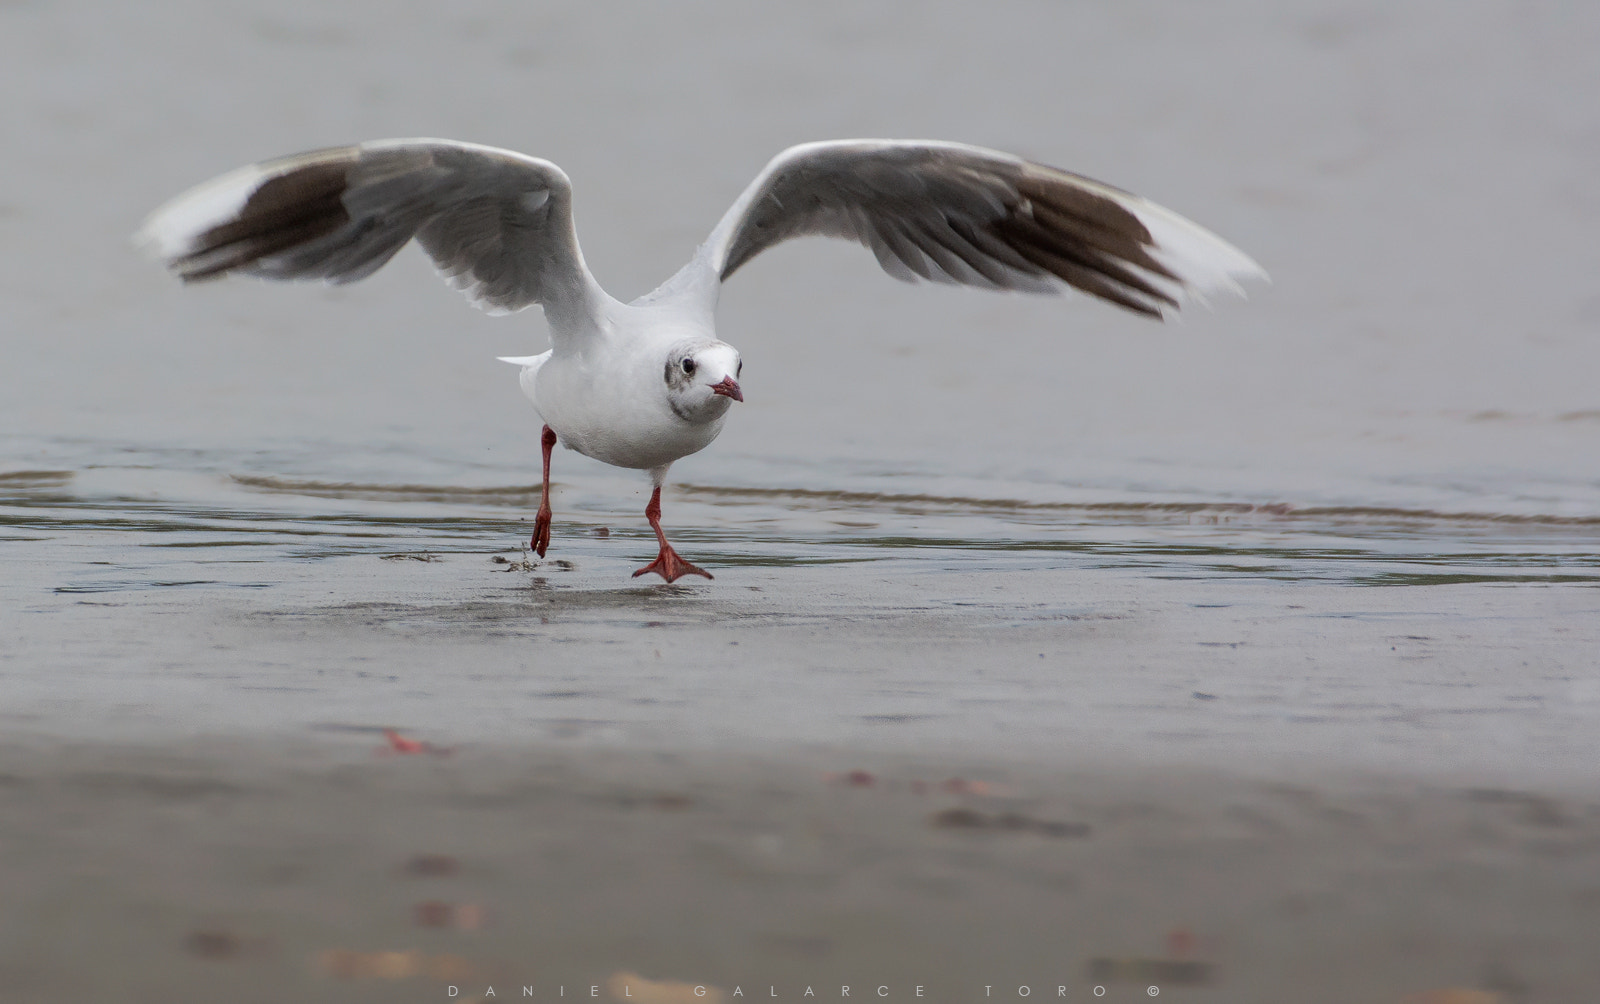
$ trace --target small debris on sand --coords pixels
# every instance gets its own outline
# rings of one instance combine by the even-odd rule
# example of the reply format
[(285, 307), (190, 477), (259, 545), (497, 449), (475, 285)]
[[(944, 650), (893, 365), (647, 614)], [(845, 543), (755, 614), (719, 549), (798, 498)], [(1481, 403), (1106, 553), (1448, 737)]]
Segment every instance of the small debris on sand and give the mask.
[(850, 787), (871, 787), (876, 784), (876, 777), (870, 772), (858, 769), (845, 772), (832, 772), (824, 775), (824, 782), (831, 784), (837, 784)]
[(934, 814), (929, 821), (933, 827), (941, 829), (980, 830), (991, 830), (1011, 832), (1030, 832), (1045, 836), (1061, 838), (1076, 838), (1087, 837), (1091, 831), (1089, 824), (1041, 820), (1018, 813), (987, 814), (966, 808), (951, 808)]
[(370, 979), (399, 980), (422, 976), (432, 980), (446, 981), (468, 979), (474, 974), (474, 967), (461, 956), (446, 954), (430, 956), (414, 950), (361, 952), (348, 949), (327, 949), (315, 955), (314, 970), (326, 977), (344, 980)]
[(483, 907), (477, 904), (455, 904), (433, 900), (417, 903), (413, 910), (414, 921), (418, 926), (437, 928), (452, 928), (471, 931), (480, 929), (484, 925), (485, 915)]
[(389, 745), (379, 748), (379, 754), (422, 754), (447, 755), (453, 752), (453, 748), (439, 747), (424, 741), (411, 740), (401, 735), (395, 730), (386, 728), (382, 731)]
[(667, 980), (659, 981), (650, 980), (630, 971), (618, 971), (608, 978), (605, 987), (613, 999), (631, 1004), (720, 1004), (725, 998), (724, 992), (716, 987)]
[(190, 954), (204, 959), (219, 960), (236, 957), (242, 949), (241, 939), (230, 932), (218, 930), (200, 930), (191, 933), (184, 941), (184, 947)]
[(981, 781), (970, 781), (957, 777), (952, 777), (942, 782), (939, 786), (941, 791), (953, 794), (969, 794), (979, 796), (986, 796), (992, 793), (989, 783)]

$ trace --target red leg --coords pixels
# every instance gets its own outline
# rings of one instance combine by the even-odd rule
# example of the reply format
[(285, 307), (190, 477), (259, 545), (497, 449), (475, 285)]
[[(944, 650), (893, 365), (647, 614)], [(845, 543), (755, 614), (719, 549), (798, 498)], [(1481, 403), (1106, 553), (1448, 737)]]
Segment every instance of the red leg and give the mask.
[(557, 442), (557, 434), (546, 424), (542, 433), (543, 477), (540, 507), (537, 514), (535, 528), (530, 544), (531, 549), (540, 557), (544, 557), (550, 538), (550, 532), (553, 513), (550, 504), (550, 467), (552, 451)]
[(646, 517), (658, 540), (660, 548), (658, 556), (652, 563), (634, 572), (634, 578), (652, 572), (661, 575), (669, 584), (685, 574), (697, 574), (712, 580), (711, 574), (681, 558), (667, 541), (660, 523), (661, 509), (660, 502), (661, 488), (656, 486), (646, 510)]

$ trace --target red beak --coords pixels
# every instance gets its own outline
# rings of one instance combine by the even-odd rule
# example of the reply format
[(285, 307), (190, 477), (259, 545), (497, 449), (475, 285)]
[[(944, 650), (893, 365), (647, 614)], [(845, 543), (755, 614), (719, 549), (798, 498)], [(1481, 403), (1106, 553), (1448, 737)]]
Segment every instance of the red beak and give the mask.
[(732, 377), (725, 377), (721, 382), (709, 385), (715, 394), (725, 396), (739, 402), (744, 400), (740, 386)]

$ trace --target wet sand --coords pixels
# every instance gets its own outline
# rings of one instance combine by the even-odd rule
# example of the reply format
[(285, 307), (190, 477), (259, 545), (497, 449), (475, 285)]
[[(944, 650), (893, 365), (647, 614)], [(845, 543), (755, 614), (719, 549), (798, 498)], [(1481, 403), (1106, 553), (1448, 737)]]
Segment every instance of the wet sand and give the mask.
[[(8, 891), (1, 974), (9, 999), (450, 1000), (560, 997), (606, 987), (675, 981), (770, 999), (885, 985), (891, 999), (983, 1000), (984, 987), (1114, 1000), (1245, 1001), (1395, 1001), (1450, 987), (1486, 995), (1444, 1001), (1574, 1001), (1595, 984), (1600, 893), (1600, 788), (1593, 783), (1592, 737), (1600, 696), (1587, 682), (1600, 598), (1588, 583), (1362, 586), (1170, 565), (1164, 575), (1053, 558), (923, 546), (847, 575), (792, 538), (790, 559), (734, 563), (710, 540), (718, 581), (686, 588), (619, 586), (646, 540), (577, 533), (558, 523), (563, 557), (523, 570), (519, 554), (423, 547), (296, 561), (185, 563), (214, 577), (245, 573), (249, 588), (204, 585), (44, 590), (55, 566), (10, 595), (31, 594), (7, 668), (0, 882)], [(95, 549), (125, 576), (136, 557), (113, 537)]]
[(1448, 1001), (1579, 1001), (1597, 981), (1594, 933), (1600, 907), (1600, 794), (1473, 787), (1373, 778), (1273, 784), (1194, 767), (1139, 769), (1108, 761), (1057, 767), (930, 753), (914, 756), (821, 749), (786, 753), (626, 750), (576, 743), (463, 746), (447, 753), (380, 754), (381, 735), (353, 732), (282, 740), (121, 745), (7, 742), (4, 757), (5, 1000), (445, 1001), (478, 1000), (587, 998), (591, 985), (607, 1000), (654, 998), (646, 980), (697, 983), (723, 999), (838, 999), (841, 984), (863, 998), (958, 1000), (1017, 999), (1019, 985), (1041, 998), (1132, 1000), (1224, 1001), (1397, 1002), (1446, 987), (1477, 991)]

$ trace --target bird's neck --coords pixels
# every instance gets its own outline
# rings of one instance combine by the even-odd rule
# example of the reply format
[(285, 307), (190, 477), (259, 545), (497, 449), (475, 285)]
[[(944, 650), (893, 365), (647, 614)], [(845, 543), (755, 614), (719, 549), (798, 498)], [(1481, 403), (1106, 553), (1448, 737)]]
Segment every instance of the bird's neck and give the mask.
[(717, 305), (721, 284), (711, 264), (707, 246), (703, 244), (691, 259), (671, 277), (654, 290), (633, 302), (635, 306), (669, 306), (686, 314), (694, 315), (705, 324), (710, 325)]

